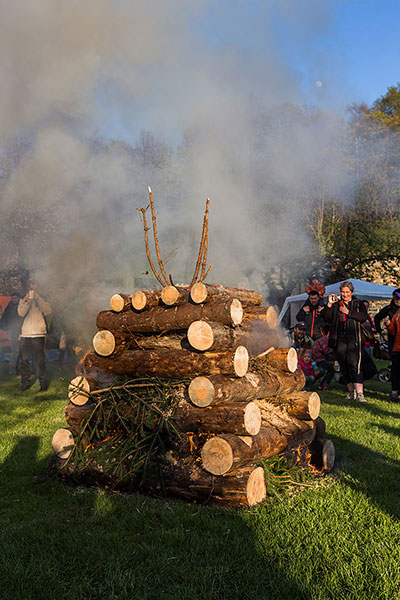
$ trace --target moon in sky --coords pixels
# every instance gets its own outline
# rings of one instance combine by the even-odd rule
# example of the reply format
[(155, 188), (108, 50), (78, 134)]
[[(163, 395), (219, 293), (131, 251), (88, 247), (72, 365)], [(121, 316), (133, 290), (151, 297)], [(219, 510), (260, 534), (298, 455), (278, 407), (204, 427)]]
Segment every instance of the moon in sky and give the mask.
[(321, 87), (323, 86), (323, 82), (319, 80), (318, 79), (315, 83), (315, 84), (317, 87)]

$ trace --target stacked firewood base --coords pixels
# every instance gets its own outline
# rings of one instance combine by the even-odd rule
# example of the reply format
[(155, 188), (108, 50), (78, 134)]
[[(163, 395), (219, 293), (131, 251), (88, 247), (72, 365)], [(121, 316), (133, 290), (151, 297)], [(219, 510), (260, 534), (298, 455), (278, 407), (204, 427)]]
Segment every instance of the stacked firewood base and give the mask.
[(263, 297), (255, 291), (196, 283), (192, 286), (168, 286), (156, 291), (139, 290), (132, 294), (115, 294), (110, 301), (111, 310), (101, 312), (97, 317), (98, 330), (93, 340), (93, 349), (87, 352), (81, 364), (81, 373), (70, 383), (65, 416), (69, 427), (58, 430), (53, 437), (54, 465), (61, 477), (83, 483), (102, 485), (119, 490), (144, 490), (152, 494), (183, 498), (190, 501), (218, 503), (228, 506), (250, 506), (262, 501), (267, 494), (264, 471), (260, 464), (263, 459), (283, 454), (314, 463), (321, 472), (331, 470), (334, 462), (334, 445), (324, 438), (324, 422), (319, 418), (320, 400), (317, 393), (302, 391), (305, 376), (297, 368), (297, 355), (294, 349), (286, 347), (277, 325), (277, 317), (274, 308), (263, 306)]

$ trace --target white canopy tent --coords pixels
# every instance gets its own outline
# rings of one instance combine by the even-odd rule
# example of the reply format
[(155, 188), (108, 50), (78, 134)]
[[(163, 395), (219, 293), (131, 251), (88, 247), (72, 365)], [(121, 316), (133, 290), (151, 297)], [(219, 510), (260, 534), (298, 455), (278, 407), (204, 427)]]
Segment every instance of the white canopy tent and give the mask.
[[(388, 300), (392, 298), (392, 294), (396, 287), (382, 285), (351, 278), (345, 281), (350, 281), (354, 287), (354, 294), (358, 299), (365, 300)], [(308, 297), (307, 293), (303, 293), (286, 298), (279, 316), (279, 322), (283, 321), (287, 327), (292, 327), (296, 322), (296, 315)], [(339, 282), (326, 286), (324, 297), (325, 302), (330, 294), (340, 294), (340, 286), (342, 282)]]

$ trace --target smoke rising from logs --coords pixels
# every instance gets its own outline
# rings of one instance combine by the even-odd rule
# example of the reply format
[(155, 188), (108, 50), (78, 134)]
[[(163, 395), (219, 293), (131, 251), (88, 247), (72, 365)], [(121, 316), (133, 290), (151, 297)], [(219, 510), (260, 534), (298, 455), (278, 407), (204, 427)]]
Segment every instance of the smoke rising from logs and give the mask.
[[(151, 184), (156, 204), (161, 252), (166, 258), (166, 273), (172, 273), (175, 282), (190, 282), (196, 258), (205, 199), (211, 197), (208, 257), (214, 268), (207, 282), (238, 283), (267, 292), (262, 269), (288, 260), (309, 245), (298, 211), (310, 188), (340, 195), (348, 184), (336, 146), (341, 124), (333, 117), (311, 127), (288, 103), (303, 103), (298, 78), (285, 63), (270, 11), (275, 10), (294, 27), (292, 9), (297, 10), (296, 3), (258, 5), (253, 17), (237, 6), (203, 0), (144, 3), (104, 0), (55, 4), (49, 0), (19, 0), (3, 4), (0, 26), (0, 74), (3, 92), (0, 99), (0, 141), (4, 160), (1, 175), (1, 221), (11, 224), (1, 242), (6, 267), (25, 263), (59, 307), (76, 295), (78, 290), (86, 291), (76, 305), (91, 307), (90, 315), (105, 305), (118, 284), (125, 292), (133, 292), (133, 276), (148, 282), (142, 227), (135, 208), (147, 206), (147, 184)], [(209, 15), (233, 28), (242, 20), (246, 31), (229, 44), (204, 30)], [(331, 5), (322, 11), (320, 3), (306, 2), (314, 27), (325, 26)], [(311, 25), (302, 20), (297, 25), (300, 40)], [(140, 137), (142, 129), (154, 133)], [(261, 42), (269, 49), (261, 51)]]

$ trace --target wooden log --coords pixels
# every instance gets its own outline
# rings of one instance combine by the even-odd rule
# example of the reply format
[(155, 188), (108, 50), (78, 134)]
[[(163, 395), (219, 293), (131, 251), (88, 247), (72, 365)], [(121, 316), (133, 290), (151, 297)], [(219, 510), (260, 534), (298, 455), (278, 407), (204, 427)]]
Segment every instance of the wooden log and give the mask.
[(146, 350), (130, 350), (111, 358), (98, 356), (95, 352), (91, 351), (87, 353), (83, 360), (84, 373), (90, 373), (94, 368), (113, 375), (142, 376), (153, 376), (177, 378), (193, 377), (201, 373), (209, 375), (221, 374), (242, 377), (247, 373), (248, 355), (246, 347), (240, 346), (234, 352), (230, 351), (215, 353), (198, 354), (187, 350), (179, 350), (173, 351), (160, 349)]
[(54, 434), (52, 440), (52, 446), (53, 450), (57, 457), (61, 459), (65, 459), (69, 457), (72, 451), (72, 447), (74, 446), (74, 438), (70, 430), (66, 428), (59, 428)]
[(272, 403), (291, 416), (304, 420), (315, 420), (319, 416), (321, 401), (320, 403), (320, 398), (317, 392), (301, 391), (293, 391), (295, 392), (288, 393), (272, 399)]
[(335, 462), (335, 449), (334, 445), (332, 441), (328, 439), (324, 439), (316, 438), (313, 442), (310, 449), (311, 451), (311, 465), (315, 467), (318, 471), (323, 472), (329, 472), (333, 469)]
[(315, 421), (316, 429), (316, 437), (319, 438), (324, 438), (326, 430), (326, 426), (325, 422), (319, 415)]
[(296, 437), (299, 432), (308, 431), (312, 428), (315, 428), (313, 421), (300, 419), (293, 416), (289, 415), (283, 410), (278, 410), (274, 404), (265, 399), (256, 399), (255, 401), (261, 411), (261, 415), (262, 427), (266, 427), (273, 426), (282, 434), (289, 438)]
[(281, 337), (277, 331), (264, 327), (262, 331), (256, 331), (244, 330), (239, 326), (234, 328), (218, 323), (202, 320), (198, 320), (191, 323), (187, 331), (187, 335), (190, 345), (194, 348), (201, 351), (210, 350), (216, 351), (226, 349), (234, 349), (241, 344), (247, 347), (250, 354), (259, 354), (272, 346), (278, 346), (282, 341)]
[(244, 316), (243, 323), (250, 327), (254, 321), (258, 321), (263, 323), (271, 329), (275, 329), (278, 325), (278, 314), (274, 306), (269, 305), (267, 306), (256, 306), (252, 307), (246, 306), (246, 310)]
[(188, 464), (161, 465), (159, 471), (155, 471), (146, 483), (147, 491), (153, 494), (167, 496), (184, 499), (188, 501), (203, 502), (229, 507), (253, 506), (266, 498), (266, 488), (264, 472), (261, 467), (248, 466), (240, 469), (224, 477), (216, 477), (205, 472), (197, 463), (193, 462)]
[(87, 403), (84, 405), (78, 406), (70, 402), (65, 409), (65, 418), (70, 428), (70, 432), (76, 433), (78, 432), (80, 425), (82, 421), (93, 409), (95, 405), (92, 403)]
[(262, 355), (250, 358), (249, 365), (250, 371), (260, 374), (267, 372), (270, 368), (275, 369), (281, 372), (290, 372), (292, 373), (296, 371), (298, 359), (296, 350), (293, 348), (277, 348), (265, 355)]
[[(94, 351), (101, 356), (109, 356), (114, 353), (117, 346), (116, 336), (112, 332), (108, 330), (101, 330), (94, 335), (92, 343)], [(125, 340), (120, 340), (120, 346), (121, 350), (121, 344), (125, 345)]]
[(190, 290), (190, 297), (193, 302), (197, 304), (201, 304), (205, 302), (209, 302), (213, 300), (225, 297), (237, 298), (245, 305), (250, 305), (261, 306), (263, 303), (263, 296), (256, 291), (232, 287), (227, 287), (216, 284), (212, 285), (199, 282), (193, 285)]
[(210, 438), (204, 445), (201, 452), (202, 464), (205, 470), (215, 475), (222, 475), (248, 463), (278, 455), (290, 446), (302, 444), (310, 444), (315, 436), (315, 428), (313, 422), (307, 422), (307, 425), (297, 429), (293, 427), (280, 430), (280, 429), (271, 425), (263, 424), (258, 434), (252, 437), (242, 437), (225, 434)]
[(259, 432), (261, 424), (261, 411), (255, 402), (241, 403), (227, 403), (223, 405), (204, 408), (195, 407), (184, 401), (178, 408), (174, 416), (175, 423), (178, 429), (183, 432), (196, 431), (200, 431), (206, 433), (219, 433), (223, 432), (241, 435), (255, 435)]
[(187, 303), (190, 298), (190, 290), (189, 286), (180, 286), (168, 285), (161, 290), (161, 301), (167, 306), (172, 306)]
[(151, 310), (139, 313), (127, 312), (116, 314), (111, 311), (102, 311), (97, 316), (96, 323), (98, 328), (114, 331), (120, 330), (135, 333), (148, 333), (163, 332), (186, 329), (195, 320), (204, 319), (234, 326), (239, 325), (242, 319), (243, 311), (241, 303), (236, 299), (229, 299), (224, 301), (203, 305), (197, 305), (185, 304), (169, 308), (155, 307)]
[(150, 290), (136, 290), (132, 295), (131, 302), (132, 308), (138, 311), (147, 310), (158, 305), (160, 300), (161, 290), (156, 291)]
[(89, 394), (93, 391), (97, 390), (99, 386), (98, 382), (92, 377), (78, 376), (71, 380), (68, 389), (68, 395), (69, 401), (75, 405), (80, 406), (87, 404), (89, 401)]
[(115, 294), (111, 297), (110, 302), (110, 306), (111, 310), (118, 313), (124, 311), (131, 310), (132, 306), (131, 302), (132, 298), (132, 294), (128, 294), (118, 293), (120, 294)]
[(202, 375), (193, 379), (188, 388), (188, 394), (191, 401), (194, 405), (201, 407), (232, 401), (240, 402), (292, 392), (296, 390), (300, 390), (305, 385), (305, 378), (302, 371), (297, 370), (293, 373), (271, 373), (257, 374), (249, 372), (239, 379), (232, 379), (221, 375), (207, 376)]

